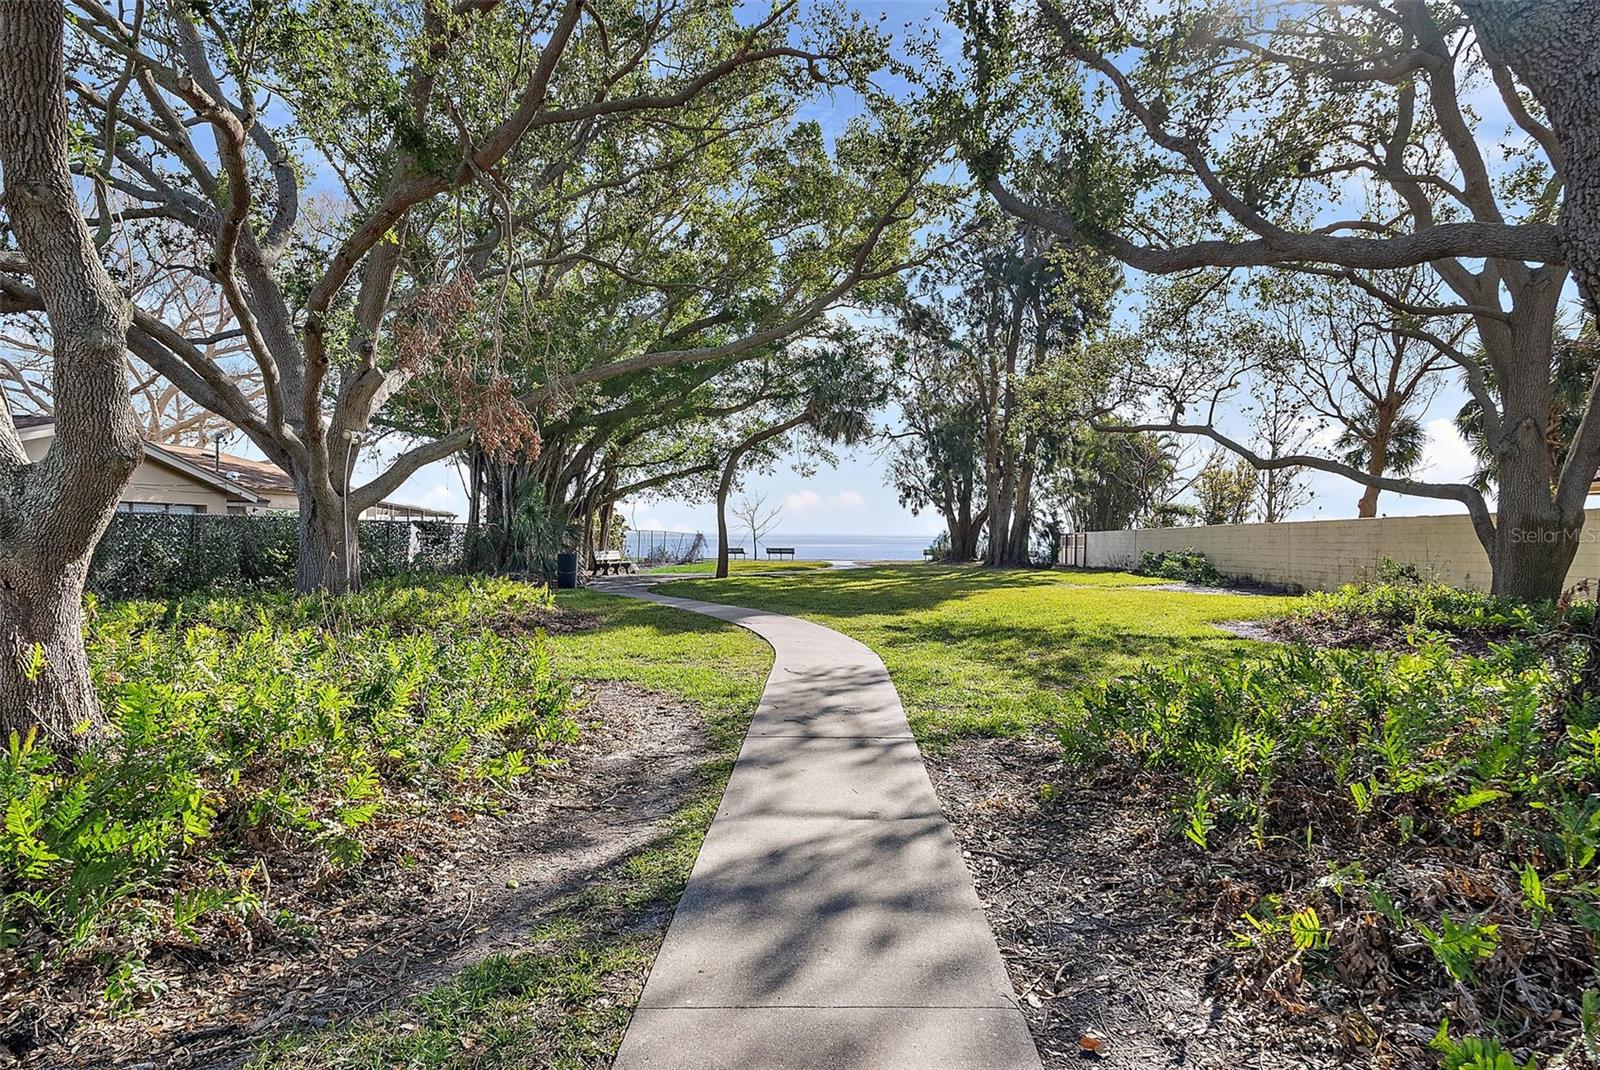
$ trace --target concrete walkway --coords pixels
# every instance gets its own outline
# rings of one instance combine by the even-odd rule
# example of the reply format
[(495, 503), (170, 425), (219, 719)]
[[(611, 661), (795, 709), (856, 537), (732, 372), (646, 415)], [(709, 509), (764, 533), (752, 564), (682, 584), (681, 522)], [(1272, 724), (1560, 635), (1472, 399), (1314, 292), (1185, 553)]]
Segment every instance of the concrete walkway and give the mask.
[(719, 618), (752, 630), (771, 644), (776, 656), (759, 708), (618, 1054), (616, 1070), (1039, 1070), (1040, 1062), (956, 841), (941, 811), (895, 690), (879, 658), (862, 644), (816, 624), (772, 613), (656, 595), (641, 583), (615, 583), (604, 588)]

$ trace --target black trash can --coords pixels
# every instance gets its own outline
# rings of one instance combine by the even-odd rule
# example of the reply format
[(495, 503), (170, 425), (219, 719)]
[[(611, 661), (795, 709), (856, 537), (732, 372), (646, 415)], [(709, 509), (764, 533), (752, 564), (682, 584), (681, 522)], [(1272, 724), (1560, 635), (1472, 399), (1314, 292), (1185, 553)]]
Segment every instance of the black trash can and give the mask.
[(557, 586), (561, 589), (575, 589), (578, 585), (578, 553), (570, 551), (558, 552), (557, 559)]

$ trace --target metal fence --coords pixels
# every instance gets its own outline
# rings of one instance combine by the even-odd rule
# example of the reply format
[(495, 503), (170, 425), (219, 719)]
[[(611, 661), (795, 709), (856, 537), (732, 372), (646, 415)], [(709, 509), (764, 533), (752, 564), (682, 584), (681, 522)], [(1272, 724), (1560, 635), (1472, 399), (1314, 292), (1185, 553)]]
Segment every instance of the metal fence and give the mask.
[(640, 565), (685, 564), (699, 561), (704, 558), (708, 543), (704, 534), (645, 529), (632, 529), (624, 532), (622, 550), (629, 559)]

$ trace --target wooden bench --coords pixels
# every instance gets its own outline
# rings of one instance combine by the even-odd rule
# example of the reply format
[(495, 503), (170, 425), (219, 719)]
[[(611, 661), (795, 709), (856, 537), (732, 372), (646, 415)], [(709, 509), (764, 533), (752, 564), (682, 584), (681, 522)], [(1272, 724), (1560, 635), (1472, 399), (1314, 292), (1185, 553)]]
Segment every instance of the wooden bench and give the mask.
[(620, 550), (599, 550), (594, 553), (591, 563), (591, 569), (593, 573), (603, 575), (614, 573), (633, 573), (636, 569), (635, 564), (625, 556), (624, 552)]
[(767, 549), (767, 555), (768, 559), (781, 558), (786, 557), (792, 561), (795, 556), (795, 549), (792, 547), (779, 547), (769, 546)]
[(741, 546), (731, 546), (727, 548), (727, 553), (729, 557), (737, 557), (741, 559), (745, 557), (745, 549)]
[(924, 560), (932, 562), (931, 561), (935, 560), (936, 554), (932, 548), (925, 548), (922, 552)]

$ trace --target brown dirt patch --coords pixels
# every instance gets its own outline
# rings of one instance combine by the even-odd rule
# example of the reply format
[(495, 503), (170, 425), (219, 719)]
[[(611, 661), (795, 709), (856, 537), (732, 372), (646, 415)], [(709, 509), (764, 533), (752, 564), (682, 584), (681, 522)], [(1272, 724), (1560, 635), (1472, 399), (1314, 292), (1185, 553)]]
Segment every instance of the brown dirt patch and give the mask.
[(513, 638), (531, 636), (541, 633), (560, 635), (588, 631), (598, 626), (601, 620), (597, 615), (564, 608), (557, 607), (549, 609), (527, 609), (502, 612), (486, 621), (486, 628), (504, 637)]
[(1280, 637), (1275, 630), (1272, 621), (1254, 620), (1247, 620), (1222, 621), (1214, 622), (1214, 626), (1242, 638), (1269, 643), (1284, 643), (1289, 641)]
[(4, 996), (0, 1003), (0, 1064), (44, 1068), (180, 1068), (234, 1065), (265, 1037), (287, 1030), (325, 1025), (394, 1004), (481, 958), (526, 947), (529, 928), (538, 912), (599, 877), (607, 867), (660, 836), (666, 819), (689, 798), (704, 751), (698, 710), (680, 700), (624, 684), (580, 685), (585, 730), (564, 768), (545, 773), (507, 798), (498, 814), (454, 811), (405, 825), (376, 846), (356, 875), (334, 882), (313, 873), (275, 872), (262, 920), (234, 922), (236, 939), (163, 946), (146, 960), (149, 978), (165, 988), (120, 1017), (107, 1014), (98, 993), (103, 981), (90, 974)]
[[(1377, 1065), (1369, 1052), (1343, 1055), (1331, 1020), (1267, 1008), (1229, 982), (1228, 928), (1242, 909), (1194, 856), (1165, 842), (1170, 810), (1156, 794), (1110, 772), (1103, 783), (1062, 782), (1063, 770), (1055, 743), (1035, 739), (971, 740), (927, 757), (927, 765), (968, 862), (1046, 1068), (1097, 1062), (1109, 1067), (1279, 1070)], [(1080, 1041), (1088, 1035), (1104, 1042), (1098, 1055), (1085, 1054)], [(1048, 802), (1040, 794), (1046, 782), (1055, 786)]]

